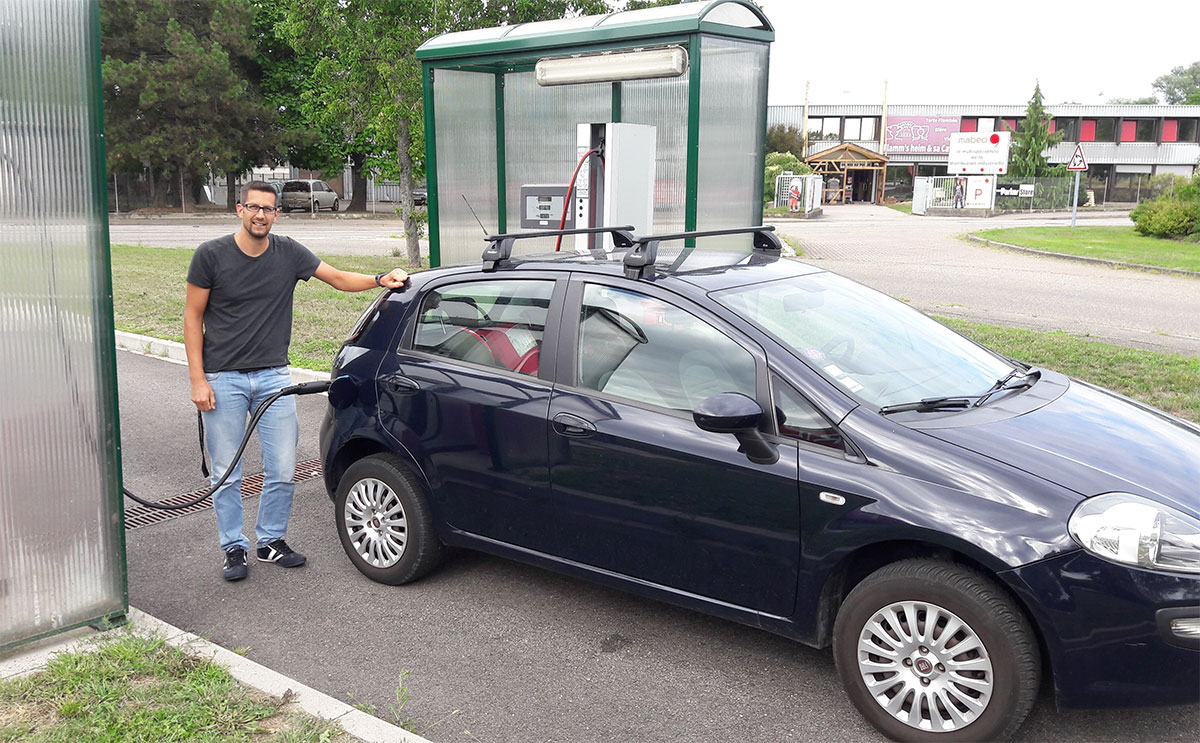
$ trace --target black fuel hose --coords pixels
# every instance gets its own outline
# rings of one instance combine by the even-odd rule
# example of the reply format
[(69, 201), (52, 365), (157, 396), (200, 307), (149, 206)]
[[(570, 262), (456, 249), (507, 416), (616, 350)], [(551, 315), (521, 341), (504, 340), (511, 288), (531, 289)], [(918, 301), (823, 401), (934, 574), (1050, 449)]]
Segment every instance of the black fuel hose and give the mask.
[(326, 392), (332, 384), (331, 379), (298, 384), (285, 387), (262, 402), (256, 409), (247, 425), (241, 444), (220, 480), (203, 494), (182, 504), (168, 504), (144, 500), (123, 487), (123, 495), (147, 507), (164, 510), (173, 510), (189, 508), (210, 497), (217, 489), (223, 485), (242, 456), (251, 436), (263, 414), (275, 401), (284, 396), (314, 394)]

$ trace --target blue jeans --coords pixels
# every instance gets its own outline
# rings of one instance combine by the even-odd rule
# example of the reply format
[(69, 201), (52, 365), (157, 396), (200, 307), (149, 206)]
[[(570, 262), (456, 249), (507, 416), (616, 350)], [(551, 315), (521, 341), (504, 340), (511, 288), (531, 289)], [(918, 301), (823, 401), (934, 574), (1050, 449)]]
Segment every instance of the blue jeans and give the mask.
[[(295, 400), (292, 395), (278, 398), (264, 413), (256, 429), (263, 462), (264, 479), (257, 515), (256, 546), (264, 546), (285, 536), (294, 494), (294, 478), (299, 431)], [(248, 372), (224, 371), (205, 375), (214, 393), (216, 409), (203, 413), (206, 445), (212, 462), (210, 486), (215, 484), (227, 470), (244, 435), (248, 417), (260, 403), (290, 383), (290, 375), (286, 366)], [(241, 490), (241, 461), (213, 497), (222, 551), (237, 547), (249, 550), (249, 542), (242, 533), (243, 513)]]

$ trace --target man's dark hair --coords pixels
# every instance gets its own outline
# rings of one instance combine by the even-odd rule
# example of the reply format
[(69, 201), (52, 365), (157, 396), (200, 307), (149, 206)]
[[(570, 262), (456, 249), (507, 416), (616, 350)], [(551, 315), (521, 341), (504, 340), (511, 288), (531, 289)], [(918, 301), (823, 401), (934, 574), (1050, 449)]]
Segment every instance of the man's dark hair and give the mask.
[(278, 193), (273, 186), (265, 181), (259, 180), (252, 180), (241, 187), (239, 202), (245, 204), (251, 191), (269, 192), (278, 200)]

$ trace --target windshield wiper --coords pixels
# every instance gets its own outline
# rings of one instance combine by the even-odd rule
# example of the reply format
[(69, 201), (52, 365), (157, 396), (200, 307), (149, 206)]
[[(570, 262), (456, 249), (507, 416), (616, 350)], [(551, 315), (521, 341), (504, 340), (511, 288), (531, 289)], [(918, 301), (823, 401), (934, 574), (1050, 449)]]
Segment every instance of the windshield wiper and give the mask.
[(887, 405), (880, 408), (878, 413), (886, 415), (893, 413), (912, 411), (925, 412), (952, 409), (965, 409), (972, 406), (975, 401), (975, 396), (965, 397), (948, 397), (932, 397), (913, 402)]
[[(1003, 391), (1016, 390), (1031, 387), (1040, 376), (1040, 372), (1018, 368), (1013, 370), (1006, 376), (998, 380), (986, 391), (977, 398), (971, 407), (977, 407), (983, 404), (987, 399), (996, 394)], [(1018, 377), (1022, 377), (1020, 381), (1014, 384), (1009, 383)]]

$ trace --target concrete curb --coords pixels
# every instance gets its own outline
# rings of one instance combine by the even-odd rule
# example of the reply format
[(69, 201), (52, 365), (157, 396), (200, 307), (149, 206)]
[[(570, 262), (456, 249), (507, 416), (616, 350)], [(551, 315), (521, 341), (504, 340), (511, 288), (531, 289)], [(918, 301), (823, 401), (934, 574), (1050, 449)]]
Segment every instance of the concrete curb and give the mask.
[[(121, 331), (115, 331), (115, 344), (118, 349), (161, 358), (176, 363), (187, 364), (186, 352), (182, 343)], [(328, 380), (330, 375), (326, 372), (321, 372), (295, 367), (289, 367), (293, 381), (298, 383), (303, 382)]]
[[(365, 743), (430, 743), (427, 739), (377, 718), (228, 650), (159, 620), (131, 606), (127, 615), (131, 625), (138, 631), (149, 635), (162, 637), (166, 642), (192, 655), (210, 660), (227, 669), (233, 677), (242, 683), (274, 697), (282, 697), (291, 691), (293, 704), (310, 715), (329, 721)], [(54, 655), (87, 650), (90, 642), (100, 634), (98, 630), (81, 628), (27, 646), (19, 652), (0, 659), (0, 680), (28, 675), (44, 668)]]
[(1200, 278), (1200, 272), (1183, 269), (1177, 269), (1088, 257), (1029, 248), (983, 238), (974, 234), (967, 234), (969, 240), (1015, 251), (1035, 255), (1046, 256), (1073, 261), (1119, 268), (1127, 268), (1151, 272), (1185, 276), (1195, 278)]

